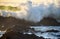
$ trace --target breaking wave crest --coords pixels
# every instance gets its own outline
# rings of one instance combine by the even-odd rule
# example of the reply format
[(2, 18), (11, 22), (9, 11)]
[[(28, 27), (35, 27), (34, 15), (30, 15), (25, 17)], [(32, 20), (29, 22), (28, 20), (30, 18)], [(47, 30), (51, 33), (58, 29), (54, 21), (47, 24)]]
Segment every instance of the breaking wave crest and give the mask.
[(23, 19), (30, 21), (37, 22), (41, 21), (44, 17), (52, 17), (58, 20), (60, 20), (60, 10), (59, 12), (60, 8), (60, 7), (53, 2), (48, 4), (47, 5), (43, 2), (38, 5), (36, 2), (36, 4), (31, 1), (27, 1), (27, 3), (23, 3), (19, 5), (21, 9), (20, 11), (14, 11), (16, 12), (4, 10), (0, 10), (0, 15), (4, 17), (8, 17), (11, 16), (16, 18)]

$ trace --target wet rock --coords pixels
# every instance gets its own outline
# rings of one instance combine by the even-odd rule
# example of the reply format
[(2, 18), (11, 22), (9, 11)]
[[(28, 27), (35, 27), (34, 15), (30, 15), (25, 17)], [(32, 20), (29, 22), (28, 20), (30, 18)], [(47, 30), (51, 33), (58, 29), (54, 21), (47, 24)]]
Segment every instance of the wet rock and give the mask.
[(24, 34), (16, 32), (12, 32), (14, 31), (10, 32), (7, 32), (6, 35), (5, 33), (1, 39), (43, 39), (45, 38), (41, 37), (40, 38), (36, 36), (33, 34), (32, 35)]
[(41, 39), (46, 39), (43, 37), (38, 37)]
[(53, 30), (48, 30), (45, 32), (60, 32), (60, 31), (52, 29)]
[(47, 26), (60, 26), (60, 23), (57, 22), (56, 19), (48, 17), (43, 19), (37, 24), (41, 23), (40, 24), (42, 25)]
[[(55, 19), (51, 18), (45, 18), (42, 20), (41, 21), (41, 22), (36, 23), (27, 21), (23, 19), (21, 20), (22, 19), (17, 19), (13, 17), (1, 17), (0, 15), (0, 30), (6, 30), (7, 28), (7, 33), (5, 33), (1, 39), (45, 39), (42, 37), (38, 37), (33, 34), (31, 35), (19, 33), (17, 33), (27, 29), (29, 26), (34, 25), (52, 25), (57, 26), (55, 25), (60, 25), (60, 23), (58, 23)], [(53, 30), (51, 31), (50, 29), (50, 31), (48, 30), (47, 32), (52, 32), (52, 31), (57, 32), (59, 31), (55, 31)], [(34, 30), (34, 29), (33, 28), (33, 30)]]

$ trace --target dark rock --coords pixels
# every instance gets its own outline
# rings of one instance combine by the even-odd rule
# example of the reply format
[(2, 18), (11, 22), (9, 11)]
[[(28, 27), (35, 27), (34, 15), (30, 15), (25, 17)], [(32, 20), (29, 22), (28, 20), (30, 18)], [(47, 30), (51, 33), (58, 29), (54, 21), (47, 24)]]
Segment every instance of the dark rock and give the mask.
[(48, 26), (60, 26), (60, 23), (57, 22), (56, 19), (48, 17), (43, 19), (39, 22), (41, 25)]
[(48, 30), (45, 32), (60, 32), (60, 31), (52, 29), (53, 30)]
[(4, 30), (11, 31), (9, 30), (18, 31), (22, 31), (28, 28), (30, 28), (28, 27), (32, 25), (36, 26), (39, 25), (37, 26), (43, 25), (48, 26), (52, 25), (50, 26), (57, 26), (58, 25), (59, 27), (60, 23), (58, 23), (55, 19), (51, 18), (45, 18), (40, 21), (41, 22), (36, 23), (24, 20), (25, 19), (17, 19), (13, 17), (4, 17), (0, 16), (0, 30)]
[(33, 34), (32, 35), (24, 34), (16, 32), (10, 31), (12, 32), (9, 32), (5, 33), (1, 39), (43, 39), (45, 38), (41, 37), (40, 38), (36, 36)]

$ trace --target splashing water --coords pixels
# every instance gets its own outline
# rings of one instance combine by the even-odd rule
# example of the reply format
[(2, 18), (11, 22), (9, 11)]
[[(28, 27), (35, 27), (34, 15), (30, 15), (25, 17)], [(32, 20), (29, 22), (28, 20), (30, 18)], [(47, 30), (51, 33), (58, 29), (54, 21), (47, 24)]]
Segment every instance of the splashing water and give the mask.
[(20, 3), (19, 6), (21, 9), (20, 11), (14, 11), (16, 12), (4, 10), (0, 10), (0, 14), (5, 17), (7, 17), (11, 16), (16, 18), (23, 19), (30, 21), (37, 22), (41, 21), (44, 17), (52, 17), (56, 19), (56, 20), (60, 20), (60, 11), (59, 2), (58, 4), (59, 0), (57, 0), (57, 3), (56, 0), (51, 0), (50, 2), (46, 0), (42, 0), (38, 1), (40, 0), (33, 1), (35, 0), (30, 0), (25, 3)]

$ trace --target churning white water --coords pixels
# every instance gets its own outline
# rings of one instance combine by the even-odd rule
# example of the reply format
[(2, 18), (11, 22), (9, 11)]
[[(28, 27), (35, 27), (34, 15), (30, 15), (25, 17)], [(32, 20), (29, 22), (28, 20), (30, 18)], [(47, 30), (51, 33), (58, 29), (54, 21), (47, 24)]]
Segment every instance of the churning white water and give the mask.
[[(30, 21), (37, 22), (41, 21), (44, 17), (52, 17), (56, 19), (56, 20), (60, 20), (60, 9), (59, 0), (53, 0), (49, 1), (45, 0), (38, 1), (40, 0), (33, 1), (35, 0), (28, 0), (30, 1), (26, 0), (28, 1), (25, 3), (20, 3), (19, 6), (21, 9), (20, 11), (16, 11), (14, 12), (12, 11), (0, 10), (0, 14), (5, 17), (10, 16), (21, 19), (24, 19)], [(57, 2), (56, 3), (56, 1), (57, 1)]]
[(6, 31), (0, 31), (0, 39), (3, 35), (3, 33), (4, 35)]
[[(23, 32), (23, 34), (29, 34), (30, 35), (30, 34), (33, 34), (36, 35), (36, 36), (41, 37), (41, 36), (48, 39), (50, 38), (50, 39), (57, 39), (60, 38), (60, 26), (30, 26), (30, 28), (29, 31), (26, 32)], [(52, 32), (50, 31), (50, 32), (45, 32), (50, 30), (52, 30)], [(33, 30), (33, 29), (35, 29)], [(53, 31), (53, 30), (55, 30)], [(56, 31), (56, 30), (58, 30)], [(55, 32), (54, 32), (55, 31)], [(57, 32), (58, 31), (58, 32)]]

